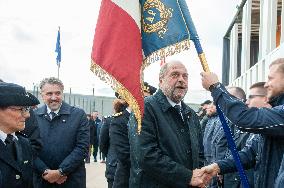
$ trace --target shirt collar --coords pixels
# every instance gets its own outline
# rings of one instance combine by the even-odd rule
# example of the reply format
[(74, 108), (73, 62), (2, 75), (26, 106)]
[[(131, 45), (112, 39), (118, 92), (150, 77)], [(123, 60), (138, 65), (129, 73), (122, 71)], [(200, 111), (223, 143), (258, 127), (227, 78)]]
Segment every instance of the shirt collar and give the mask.
[(176, 105), (180, 105), (181, 107), (181, 102), (177, 103), (173, 102), (170, 98), (166, 97), (171, 106), (174, 107)]
[[(5, 133), (1, 130), (0, 131), (0, 138), (1, 140), (5, 145), (5, 141), (7, 137), (7, 134)], [(17, 136), (15, 134), (15, 132), (10, 134), (14, 136), (13, 137), (17, 140), (18, 140)]]
[[(55, 111), (52, 111), (57, 115), (59, 113), (62, 103), (61, 103), (60, 107)], [(51, 110), (46, 104), (47, 109), (47, 113), (50, 114)]]

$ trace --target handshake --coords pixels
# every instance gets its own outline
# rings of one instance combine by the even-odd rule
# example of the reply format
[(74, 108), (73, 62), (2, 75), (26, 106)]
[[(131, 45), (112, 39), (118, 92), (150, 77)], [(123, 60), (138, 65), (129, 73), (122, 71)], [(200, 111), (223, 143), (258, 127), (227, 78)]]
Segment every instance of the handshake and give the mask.
[(193, 174), (191, 179), (190, 186), (197, 187), (206, 188), (209, 183), (210, 183), (211, 179), (219, 173), (220, 173), (220, 169), (217, 163), (213, 163), (213, 164), (200, 168), (202, 169), (197, 169), (193, 170)]

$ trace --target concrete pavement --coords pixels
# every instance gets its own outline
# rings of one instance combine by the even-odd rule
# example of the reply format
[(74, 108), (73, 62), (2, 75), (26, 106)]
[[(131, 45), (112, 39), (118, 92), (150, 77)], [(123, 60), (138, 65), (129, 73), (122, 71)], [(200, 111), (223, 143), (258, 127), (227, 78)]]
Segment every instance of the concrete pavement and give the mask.
[(87, 188), (107, 188), (107, 182), (105, 176), (105, 163), (95, 162), (92, 161), (92, 162), (85, 165), (86, 166), (87, 180)]

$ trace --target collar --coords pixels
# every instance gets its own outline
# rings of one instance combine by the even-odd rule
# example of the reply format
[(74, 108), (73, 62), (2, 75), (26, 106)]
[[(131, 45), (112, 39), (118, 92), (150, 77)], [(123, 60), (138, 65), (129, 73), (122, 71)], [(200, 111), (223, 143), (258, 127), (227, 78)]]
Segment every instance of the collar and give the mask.
[[(57, 116), (59, 112), (62, 105), (62, 103), (61, 103), (59, 108), (55, 111), (53, 111)], [(51, 110), (46, 104), (47, 113), (50, 114)]]
[[(1, 140), (5, 145), (5, 141), (7, 137), (7, 134), (5, 133), (1, 130), (0, 131), (0, 138)], [(17, 140), (18, 140), (17, 136), (15, 134), (15, 132), (10, 134), (14, 136), (13, 137)]]
[(177, 105), (181, 106), (181, 102), (177, 103), (173, 102), (170, 98), (166, 97), (168, 102), (169, 102), (172, 107), (175, 107), (173, 106)]
[(131, 111), (130, 107), (127, 107), (126, 110), (127, 111), (128, 111), (130, 115)]
[[(153, 96), (150, 96), (144, 99), (147, 100), (145, 101), (152, 100), (152, 98), (156, 98), (157, 101), (161, 107), (163, 112), (165, 112), (170, 108), (172, 107), (172, 104), (170, 104), (170, 100), (169, 102), (167, 98), (164, 94), (160, 88)], [(182, 101), (178, 104), (180, 104), (183, 110), (183, 113), (186, 114), (194, 113), (194, 111)], [(174, 105), (173, 106), (177, 104), (173, 102)]]
[(277, 106), (282, 105), (284, 104), (284, 93), (282, 94), (281, 94), (278, 96), (272, 98), (269, 102), (269, 104), (273, 107)]
[[(58, 115), (66, 114), (68, 114), (66, 115), (71, 114), (71, 109), (74, 108), (65, 102), (63, 100), (59, 110)], [(39, 115), (42, 115), (47, 114), (48, 110), (47, 112), (47, 107), (48, 106), (44, 105), (35, 110), (35, 113)]]

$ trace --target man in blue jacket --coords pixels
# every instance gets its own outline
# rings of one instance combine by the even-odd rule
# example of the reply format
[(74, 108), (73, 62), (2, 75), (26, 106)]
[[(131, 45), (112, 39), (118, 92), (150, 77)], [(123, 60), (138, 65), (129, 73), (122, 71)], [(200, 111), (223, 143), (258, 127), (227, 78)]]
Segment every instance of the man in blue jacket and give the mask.
[[(221, 108), (225, 115), (231, 121), (241, 130), (247, 132), (261, 134), (263, 139), (262, 153), (260, 159), (260, 168), (264, 172), (260, 174), (259, 181), (257, 187), (262, 188), (273, 187), (274, 184), (279, 171), (280, 166), (284, 151), (284, 110), (283, 106), (284, 102), (284, 58), (280, 58), (270, 63), (269, 70), (268, 79), (265, 85), (267, 89), (267, 95), (272, 106), (272, 109), (266, 108), (249, 108), (241, 101), (230, 95), (222, 84), (219, 83), (217, 75), (213, 73), (201, 73), (202, 79), (202, 84), (205, 89), (210, 90), (215, 103)], [(221, 171), (217, 167), (211, 170), (216, 173), (216, 172)]]
[(85, 112), (81, 109), (69, 105), (62, 100), (64, 85), (59, 79), (51, 77), (52, 78), (47, 78), (41, 81), (40, 86), (42, 98), (45, 104), (35, 111), (43, 143), (43, 147), (38, 157), (35, 161), (36, 176), (34, 183), (35, 188), (45, 188), (64, 187), (69, 188), (73, 187), (78, 188), (86, 188), (86, 172), (84, 160), (88, 156), (89, 138), (89, 134), (90, 132), (87, 118)]

